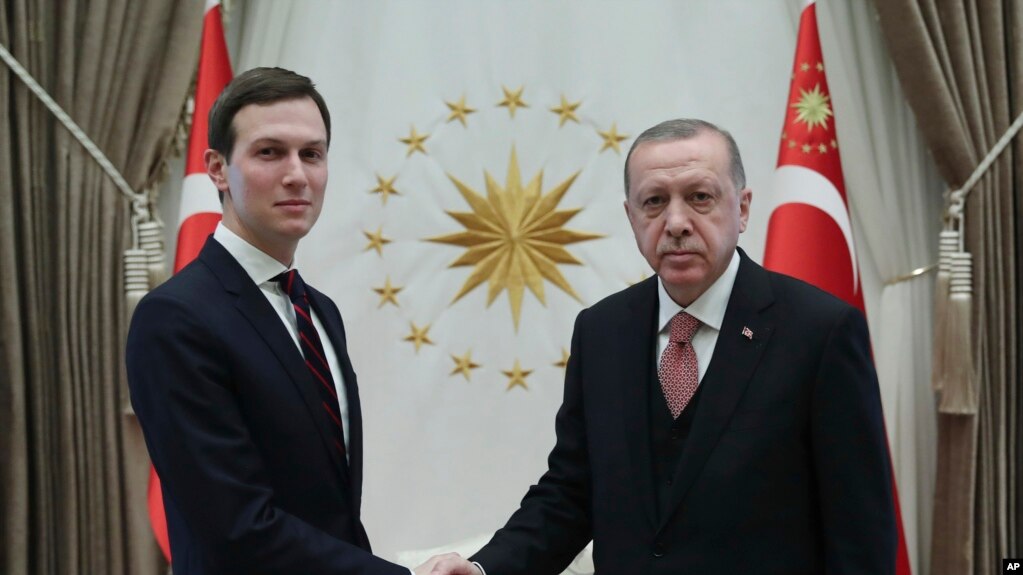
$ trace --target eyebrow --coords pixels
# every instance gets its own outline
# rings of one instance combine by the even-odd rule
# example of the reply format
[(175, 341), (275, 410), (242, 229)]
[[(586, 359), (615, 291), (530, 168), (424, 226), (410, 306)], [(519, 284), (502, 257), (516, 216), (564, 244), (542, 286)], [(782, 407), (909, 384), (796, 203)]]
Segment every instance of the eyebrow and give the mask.
[[(277, 138), (269, 137), (261, 137), (263, 138), (258, 138), (252, 142), (252, 145), (270, 144), (281, 145), (288, 145), (285, 141)], [(317, 139), (305, 142), (299, 147), (314, 147), (319, 146), (326, 147), (328, 142), (324, 139)]]

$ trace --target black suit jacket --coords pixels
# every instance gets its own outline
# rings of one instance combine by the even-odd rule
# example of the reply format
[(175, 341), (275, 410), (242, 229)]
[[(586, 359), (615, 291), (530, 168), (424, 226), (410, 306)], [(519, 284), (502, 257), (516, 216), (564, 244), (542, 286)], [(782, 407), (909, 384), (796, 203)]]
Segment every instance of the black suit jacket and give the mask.
[(175, 575), (238, 573), (408, 574), (408, 570), (373, 556), (360, 519), (362, 472), (362, 420), (356, 377), (347, 355), (343, 322), (333, 301), (309, 287), (310, 301), (338, 355), (349, 401), (350, 433), (349, 464), (337, 452), (311, 376), (299, 351), (276, 312), (237, 261), (211, 236), (196, 260), (142, 299), (133, 316), (127, 342), (126, 360), (131, 396), (154, 465), (161, 478)]
[(648, 403), (649, 387), (654, 382), (658, 300), (656, 276), (612, 296), (581, 312), (576, 321), (562, 404), (556, 419), (557, 440), (543, 478), (529, 490), (516, 514), (475, 557), (490, 575), (560, 573), (592, 537), (596, 574), (878, 574), (895, 573), (896, 536), (888, 454), (878, 388), (864, 316), (857, 310), (804, 282), (762, 269), (740, 251), (741, 263), (712, 359), (705, 374), (692, 426), (673, 477), (665, 507), (656, 510)]

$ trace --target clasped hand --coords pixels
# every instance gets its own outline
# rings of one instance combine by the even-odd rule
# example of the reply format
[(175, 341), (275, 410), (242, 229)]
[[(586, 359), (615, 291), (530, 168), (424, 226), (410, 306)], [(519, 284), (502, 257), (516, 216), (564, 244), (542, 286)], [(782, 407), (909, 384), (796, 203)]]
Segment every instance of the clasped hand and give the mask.
[(483, 575), (479, 569), (472, 563), (463, 558), (457, 553), (445, 553), (447, 554), (437, 555), (432, 557), (420, 566), (416, 567), (414, 571), (416, 575)]

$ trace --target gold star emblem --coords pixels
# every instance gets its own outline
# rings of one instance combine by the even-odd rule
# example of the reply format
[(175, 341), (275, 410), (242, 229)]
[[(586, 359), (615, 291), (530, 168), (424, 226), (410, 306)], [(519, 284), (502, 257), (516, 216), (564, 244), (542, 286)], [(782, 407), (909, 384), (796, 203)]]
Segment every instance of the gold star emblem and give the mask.
[(448, 123), (457, 119), (463, 126), (467, 126), (467, 115), (477, 112), (476, 110), (466, 105), (464, 94), (458, 102), (449, 102), (445, 101), (445, 103), (451, 112), (447, 119)]
[(837, 149), (837, 142), (835, 139), (831, 139), (830, 144), (831, 148), (833, 149)]
[(805, 62), (801, 64), (800, 69), (800, 70), (804, 72), (809, 71), (810, 67), (809, 63), (805, 63)]
[(823, 72), (824, 70), (824, 66), (822, 62), (818, 61), (816, 64), (816, 68), (818, 72)]
[(402, 340), (414, 343), (416, 353), (418, 353), (423, 344), (436, 345), (428, 338), (428, 332), (431, 326), (427, 324), (422, 328), (418, 328), (414, 322), (410, 322), (411, 328), (411, 333)]
[(373, 249), (382, 257), (382, 250), (385, 245), (391, 243), (390, 239), (384, 237), (382, 233), (382, 227), (381, 225), (375, 233), (363, 231), (363, 233), (369, 242), (363, 251), (367, 251)]
[(809, 153), (811, 150), (812, 149), (810, 145), (806, 144), (805, 143), (802, 147), (802, 151), (805, 153)]
[(787, 140), (787, 132), (783, 132), (781, 136), (781, 140), (783, 141)]
[(620, 134), (617, 132), (616, 123), (613, 123), (610, 129), (606, 131), (598, 131), (598, 133), (604, 140), (603, 145), (599, 151), (602, 152), (612, 147), (616, 153), (620, 154), (620, 148), (619, 143), (629, 138), (629, 136), (624, 134)]
[(795, 141), (796, 140), (789, 140), (787, 145), (788, 145), (789, 148), (793, 148), (797, 145)]
[(377, 288), (372, 288), (373, 291), (380, 295), (380, 301), (378, 307), (379, 308), (388, 303), (392, 303), (395, 307), (400, 307), (395, 295), (402, 291), (403, 288), (398, 286), (392, 286), (388, 276), (385, 280), (384, 286)]
[(826, 153), (828, 149), (826, 145), (824, 144), (819, 144), (818, 147), (818, 151), (821, 155), (822, 154)]
[(828, 95), (820, 90), (819, 82), (811, 91), (801, 90), (800, 100), (790, 105), (798, 111), (795, 121), (806, 123), (808, 131), (812, 131), (815, 127), (820, 126), (827, 130), (828, 128), (827, 124), (828, 120), (833, 114), (829, 102), (830, 99)]
[(455, 367), (449, 375), (461, 374), (467, 381), (471, 381), (471, 370), (481, 367), (481, 365), (473, 362), (471, 358), (471, 350), (468, 350), (464, 355), (460, 357), (452, 354), (451, 357), (455, 363)]
[(563, 245), (604, 237), (600, 235), (564, 229), (563, 225), (580, 212), (581, 208), (557, 211), (557, 206), (578, 175), (578, 171), (556, 186), (545, 195), (541, 195), (543, 171), (538, 172), (527, 184), (522, 184), (516, 151), (512, 147), (505, 187), (501, 187), (488, 172), (484, 172), (487, 190), (485, 198), (451, 175), (449, 177), (473, 212), (445, 212), (465, 227), (465, 231), (431, 238), (427, 241), (460, 246), (468, 249), (448, 267), (476, 266), (452, 301), (457, 301), (485, 281), (489, 280), (487, 306), (503, 291), (507, 289), (515, 328), (518, 328), (524, 291), (526, 287), (545, 305), (544, 278), (577, 300), (581, 299), (557, 268), (558, 264), (582, 265)]
[(523, 370), (520, 365), (520, 361), (516, 359), (513, 369), (509, 371), (502, 370), (502, 373), (510, 379), (506, 390), (511, 390), (513, 387), (520, 386), (524, 389), (529, 389), (525, 378), (529, 376), (534, 370)]
[(496, 105), (499, 107), (507, 107), (511, 117), (513, 118), (518, 107), (528, 108), (528, 105), (521, 98), (524, 90), (524, 86), (520, 86), (518, 90), (512, 91), (503, 86), (502, 87), (504, 95), (504, 99)]
[(550, 110), (559, 116), (559, 127), (561, 127), (569, 120), (579, 123), (578, 118), (575, 113), (576, 109), (581, 105), (581, 101), (571, 103), (567, 101), (564, 95), (561, 95), (560, 102), (560, 106), (550, 108)]
[(427, 153), (423, 143), (429, 138), (429, 134), (419, 134), (413, 125), (411, 128), (409, 137), (399, 139), (399, 141), (407, 145), (407, 158), (417, 151), (426, 155)]
[(562, 356), (561, 360), (553, 364), (556, 367), (563, 368), (561, 369), (567, 368), (568, 361), (570, 357), (569, 353), (566, 349), (562, 348), (561, 352)]
[(369, 192), (372, 193), (381, 194), (382, 203), (386, 205), (389, 195), (393, 194), (400, 195), (400, 192), (394, 188), (394, 183), (397, 177), (385, 178), (377, 174), (376, 176), (377, 182), (377, 186)]

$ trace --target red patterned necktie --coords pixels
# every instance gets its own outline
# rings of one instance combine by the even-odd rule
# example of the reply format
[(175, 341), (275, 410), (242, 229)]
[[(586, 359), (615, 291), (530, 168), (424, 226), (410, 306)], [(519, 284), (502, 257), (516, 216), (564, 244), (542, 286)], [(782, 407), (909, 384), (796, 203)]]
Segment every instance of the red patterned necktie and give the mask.
[(669, 343), (661, 355), (658, 372), (662, 390), (673, 418), (677, 418), (695, 394), (699, 383), (697, 357), (690, 341), (702, 322), (682, 310), (671, 319), (670, 328)]
[(318, 391), (323, 410), (323, 416), (328, 418), (331, 429), (335, 430), (334, 438), (336, 447), (344, 459), (346, 452), (345, 448), (343, 428), (335, 385), (324, 351), (321, 341), (311, 317), (308, 296), (304, 282), (296, 270), (292, 269), (274, 277), (273, 281), (277, 282), (291, 301), (296, 315), (301, 351)]

